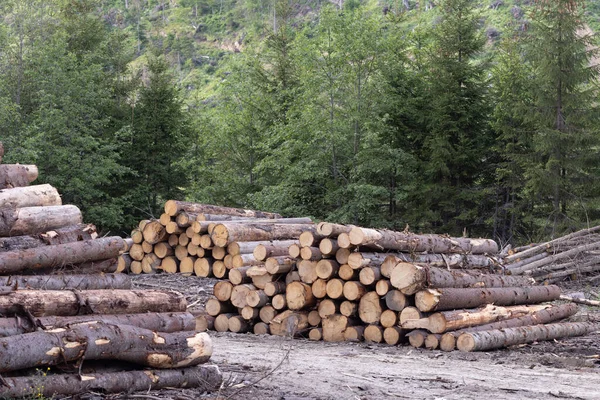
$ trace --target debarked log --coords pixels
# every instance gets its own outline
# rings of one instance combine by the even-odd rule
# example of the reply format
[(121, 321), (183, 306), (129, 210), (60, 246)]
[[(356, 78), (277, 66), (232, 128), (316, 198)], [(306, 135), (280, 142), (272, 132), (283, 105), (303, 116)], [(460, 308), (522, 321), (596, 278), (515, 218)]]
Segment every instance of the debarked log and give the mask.
[(218, 390), (222, 383), (222, 374), (217, 365), (203, 365), (181, 369), (130, 371), (87, 373), (83, 375), (75, 374), (60, 374), (56, 375), (4, 378), (5, 386), (0, 386), (0, 396), (4, 398), (13, 398), (43, 396), (48, 399), (58, 395), (65, 396), (71, 396), (86, 392), (119, 393), (128, 393), (138, 391), (157, 390), (167, 388), (198, 388), (202, 391), (212, 392)]
[(170, 333), (158, 332), (127, 325), (117, 325), (94, 321), (74, 324), (66, 328), (59, 328), (47, 331), (35, 332), (0, 339), (0, 372), (4, 372), (77, 361), (82, 359), (89, 360), (116, 360), (125, 361), (154, 368), (177, 368), (201, 364), (209, 360), (212, 353), (212, 344), (208, 334), (187, 331)]

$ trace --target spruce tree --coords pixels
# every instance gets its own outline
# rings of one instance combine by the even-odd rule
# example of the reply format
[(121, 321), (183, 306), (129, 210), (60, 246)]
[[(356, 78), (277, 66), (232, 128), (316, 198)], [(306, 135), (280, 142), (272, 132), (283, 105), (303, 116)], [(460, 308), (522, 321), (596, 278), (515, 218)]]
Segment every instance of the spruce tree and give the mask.
[(597, 150), (598, 139), (597, 98), (598, 67), (592, 64), (593, 57), (597, 52), (591, 33), (585, 23), (585, 0), (537, 0), (533, 7), (532, 20), (527, 41), (526, 56), (533, 71), (533, 105), (528, 116), (535, 127), (532, 158), (534, 162), (526, 172), (528, 194), (535, 203), (539, 222), (552, 227), (552, 234), (557, 228), (577, 226), (580, 220), (599, 217), (588, 202), (598, 195), (597, 185), (599, 162)]

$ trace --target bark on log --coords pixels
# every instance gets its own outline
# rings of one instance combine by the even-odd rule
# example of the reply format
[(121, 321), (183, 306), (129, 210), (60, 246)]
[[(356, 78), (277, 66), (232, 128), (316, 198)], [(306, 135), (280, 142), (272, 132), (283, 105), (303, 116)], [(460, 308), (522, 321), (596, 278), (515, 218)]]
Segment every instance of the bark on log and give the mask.
[(311, 247), (318, 246), (318, 245), (320, 241), (325, 236), (319, 234), (316, 232), (316, 228), (313, 227), (312, 230), (302, 232), (299, 237), (299, 243), (301, 247)]
[(254, 258), (259, 261), (263, 261), (270, 257), (285, 256), (289, 255), (288, 250), (289, 246), (296, 243), (296, 241), (275, 241), (271, 242), (268, 242), (268, 244), (262, 243), (257, 244), (253, 251)]
[(352, 268), (356, 269), (360, 269), (369, 266), (373, 266), (380, 267), (388, 255), (384, 253), (370, 253), (356, 252), (350, 254), (348, 258), (348, 263)]
[(259, 317), (261, 321), (268, 324), (278, 313), (278, 312), (274, 307), (270, 305), (265, 305), (267, 306), (262, 307), (259, 312)]
[(124, 273), (129, 272), (130, 266), (133, 260), (129, 255), (130, 254), (123, 254), (119, 256), (117, 266), (116, 273)]
[(0, 189), (5, 189), (28, 186), (32, 182), (36, 180), (38, 176), (38, 170), (37, 166), (33, 165), (9, 164), (2, 164), (0, 167)]
[(455, 349), (456, 345), (456, 340), (462, 333), (482, 331), (496, 329), (501, 329), (532, 325), (545, 324), (566, 318), (576, 314), (579, 308), (574, 304), (563, 304), (561, 305), (554, 305), (535, 312), (531, 314), (482, 325), (475, 326), (468, 328), (452, 332), (448, 332), (443, 335), (440, 344), (440, 348), (444, 351), (451, 351)]
[(16, 236), (10, 237), (0, 238), (0, 252), (18, 250), (22, 250), (49, 245), (53, 245), (93, 239), (97, 236), (95, 226), (91, 224), (79, 224), (56, 229), (35, 235)]
[(363, 295), (360, 299), (358, 313), (359, 313), (359, 317), (364, 323), (369, 324), (374, 324), (379, 322), (381, 314), (383, 311), (383, 303), (379, 295), (375, 292), (370, 292)]
[(250, 223), (246, 224), (224, 223), (216, 225), (211, 235), (211, 237), (215, 245), (223, 247), (234, 241), (255, 241), (278, 240), (286, 240), (298, 238), (303, 231), (314, 231), (314, 226), (303, 224), (270, 224)]
[(304, 260), (313, 261), (317, 261), (322, 260), (323, 256), (318, 247), (303, 247), (301, 248), (300, 257)]
[(426, 266), (421, 266), (409, 263), (402, 262), (397, 264), (391, 273), (390, 280), (392, 285), (408, 295), (414, 294), (421, 290), (429, 287), (438, 288), (475, 288), (486, 287), (490, 288), (511, 287), (519, 287), (532, 286), (535, 280), (526, 277), (508, 276), (488, 274), (482, 274), (477, 271), (445, 270), (441, 268), (430, 268)]
[(55, 188), (48, 184), (44, 184), (38, 185), (7, 189), (0, 189), (0, 208), (24, 208), (31, 207), (54, 206), (58, 206), (62, 205), (62, 200), (56, 188)]
[(241, 316), (237, 315), (232, 317), (228, 321), (228, 325), (229, 331), (236, 333), (242, 333), (249, 332), (252, 328), (252, 322), (246, 320)]
[(195, 317), (196, 321), (195, 330), (198, 332), (205, 332), (209, 330), (214, 330), (214, 323), (216, 318), (212, 316), (206, 315), (200, 315)]
[(251, 218), (283, 218), (279, 214), (267, 212), (227, 207), (179, 201), (174, 200), (170, 200), (165, 203), (165, 213), (171, 216), (175, 216), (178, 212), (183, 211), (195, 214), (210, 214), (227, 215)]
[(76, 206), (70, 205), (64, 206), (53, 206), (14, 208), (8, 208), (0, 209), (0, 236), (11, 236), (30, 235), (81, 223), (82, 219), (81, 211)]
[(184, 369), (164, 370), (150, 370), (88, 373), (83, 375), (75, 374), (67, 374), (40, 376), (16, 377), (4, 377), (6, 386), (0, 387), (0, 396), (4, 398), (18, 398), (23, 397), (32, 398), (39, 396), (50, 398), (75, 395), (92, 392), (111, 393), (129, 393), (138, 391), (157, 390), (168, 388), (196, 388), (202, 392), (215, 392), (220, 388), (223, 378), (217, 365), (203, 365)]
[(165, 332), (191, 331), (195, 330), (196, 324), (195, 318), (192, 314), (185, 312), (176, 312), (172, 313), (147, 313), (114, 315), (102, 314), (79, 316), (54, 316), (42, 317), (33, 319), (21, 317), (0, 318), (0, 337), (14, 336), (32, 332), (41, 329), (47, 330), (50, 329), (62, 328), (77, 323), (93, 321), (99, 321), (110, 324), (134, 326), (154, 331)]
[(290, 310), (300, 310), (306, 307), (314, 305), (316, 302), (316, 298), (313, 296), (311, 286), (307, 284), (300, 282), (291, 282), (287, 287), (285, 296), (287, 305)]
[(274, 282), (270, 282), (266, 283), (264, 289), (263, 289), (266, 294), (271, 297), (276, 295), (277, 294), (285, 293), (286, 287), (286, 283), (283, 281), (276, 281)]
[(4, 315), (21, 315), (25, 310), (37, 317), (53, 315), (58, 316), (69, 316), (94, 313), (99, 314), (112, 314), (143, 313), (148, 311), (159, 312), (178, 312), (185, 311), (187, 305), (184, 297), (179, 293), (167, 291), (131, 290), (95, 290), (75, 291), (21, 290), (0, 296), (0, 313)]
[(53, 290), (66, 290), (113, 289), (131, 289), (131, 280), (128, 276), (121, 274), (66, 274), (64, 275), (42, 275), (20, 276), (16, 275), (10, 276), (0, 276), (0, 287), (5, 287), (5, 289), (30, 289)]
[(495, 258), (483, 255), (467, 254), (409, 254), (397, 253), (387, 257), (381, 267), (381, 272), (383, 276), (389, 278), (393, 269), (399, 262), (416, 263), (421, 265), (425, 264), (430, 267), (437, 267), (455, 269), (465, 269), (494, 268), (499, 265)]
[(513, 268), (507, 267), (509, 271), (512, 275), (516, 275), (521, 274), (527, 271), (535, 270), (535, 269), (555, 262), (560, 260), (569, 259), (582, 253), (588, 251), (600, 249), (600, 241), (596, 242), (590, 243), (579, 246), (563, 252), (545, 257), (537, 261), (532, 262), (524, 265), (517, 268)]
[(0, 339), (0, 372), (4, 372), (77, 361), (82, 359), (89, 360), (104, 360), (111, 359), (129, 362), (155, 368), (176, 368), (196, 365), (207, 362), (212, 354), (212, 345), (208, 334), (191, 332), (159, 333), (133, 326), (108, 324), (94, 321), (74, 324), (69, 327), (8, 337)]
[(364, 333), (365, 327), (363, 326), (348, 326), (343, 333), (345, 342), (346, 341), (356, 342), (363, 341), (364, 339)]
[(409, 298), (401, 292), (397, 290), (391, 290), (386, 293), (384, 298), (386, 303), (387, 308), (394, 311), (401, 312), (405, 307), (409, 306), (411, 302)]
[(451, 238), (438, 235), (420, 235), (409, 233), (354, 227), (349, 234), (351, 244), (358, 246), (376, 246), (381, 249), (386, 249), (410, 252), (451, 253), (492, 254), (499, 252), (497, 243), (489, 239)]
[(123, 239), (119, 237), (109, 237), (97, 239), (35, 248), (19, 251), (12, 251), (3, 253), (0, 259), (0, 274), (10, 274), (29, 269), (37, 269), (58, 267), (69, 264), (75, 264), (118, 257), (120, 251), (123, 246)]
[(281, 274), (289, 272), (295, 267), (296, 263), (294, 259), (288, 257), (281, 256), (277, 257), (270, 257), (266, 259), (265, 263), (265, 267), (268, 272), (273, 275), (277, 274)]
[(483, 351), (495, 349), (521, 344), (545, 340), (550, 340), (584, 335), (599, 329), (600, 325), (596, 323), (556, 323), (552, 324), (528, 326), (522, 327), (491, 330), (479, 332), (464, 333), (457, 338), (457, 348), (462, 351)]
[(406, 334), (406, 337), (408, 337), (409, 342), (412, 347), (418, 348), (423, 347), (424, 344), (428, 334), (426, 331), (422, 330), (413, 330)]
[(215, 298), (211, 298), (206, 301), (205, 308), (206, 313), (211, 316), (217, 316), (221, 314), (232, 312), (236, 311), (236, 309), (231, 303), (224, 301), (220, 301)]

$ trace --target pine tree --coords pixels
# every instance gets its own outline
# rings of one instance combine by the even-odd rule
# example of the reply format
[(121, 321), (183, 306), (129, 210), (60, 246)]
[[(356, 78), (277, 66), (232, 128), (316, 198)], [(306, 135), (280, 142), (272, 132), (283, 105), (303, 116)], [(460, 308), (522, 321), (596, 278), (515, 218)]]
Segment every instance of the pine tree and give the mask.
[(528, 194), (537, 205), (537, 215), (550, 223), (553, 233), (557, 228), (577, 225), (581, 219), (599, 217), (590, 207), (589, 200), (598, 196), (596, 181), (600, 163), (597, 154), (598, 137), (597, 98), (598, 65), (591, 65), (593, 56), (597, 53), (592, 36), (585, 22), (585, 0), (540, 0), (535, 2), (528, 38), (526, 56), (533, 71), (533, 105), (528, 116), (536, 128), (533, 138), (534, 162), (526, 172)]

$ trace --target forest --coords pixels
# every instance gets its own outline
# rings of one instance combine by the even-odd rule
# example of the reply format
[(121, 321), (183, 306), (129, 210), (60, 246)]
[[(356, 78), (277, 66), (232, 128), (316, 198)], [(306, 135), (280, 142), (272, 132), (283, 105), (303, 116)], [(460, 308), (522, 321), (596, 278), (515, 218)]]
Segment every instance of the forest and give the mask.
[(600, 126), (598, 104), (598, 58), (595, 31), (600, 24), (600, 6), (583, 0), (352, 0), (327, 2), (302, 0), (3, 0), (0, 5), (0, 139), (7, 150), (3, 162), (38, 164), (41, 181), (58, 187), (66, 203), (76, 204), (104, 232), (126, 235), (140, 218), (158, 217), (165, 200), (177, 199), (273, 211), (289, 217), (300, 216), (380, 228), (491, 237), (503, 244), (537, 241), (600, 222)]

